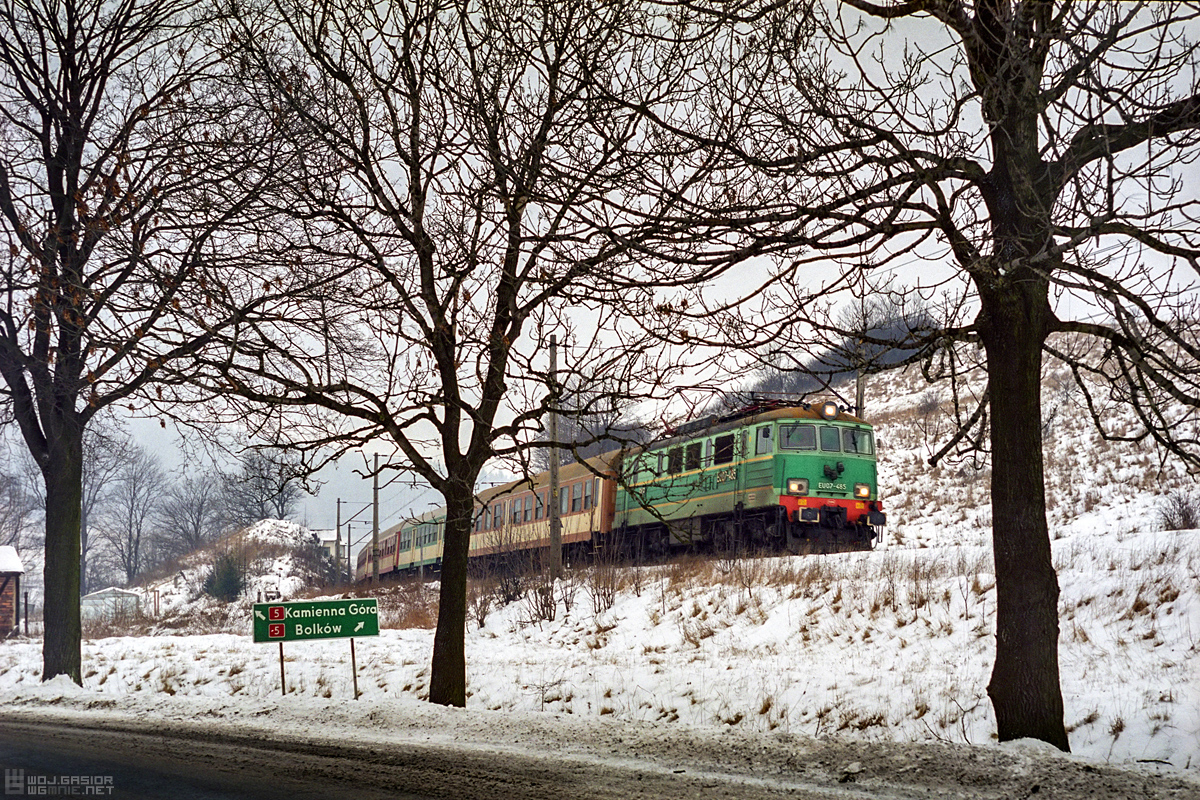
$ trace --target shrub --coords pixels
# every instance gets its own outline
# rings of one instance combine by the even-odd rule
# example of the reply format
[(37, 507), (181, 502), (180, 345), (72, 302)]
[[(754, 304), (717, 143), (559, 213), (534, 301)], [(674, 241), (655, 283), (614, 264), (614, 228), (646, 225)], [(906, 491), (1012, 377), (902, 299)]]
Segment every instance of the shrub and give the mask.
[(1167, 495), (1159, 507), (1158, 511), (1161, 524), (1165, 530), (1188, 530), (1200, 528), (1200, 504), (1190, 495), (1181, 491), (1176, 491)]
[(246, 586), (239, 561), (232, 553), (221, 553), (217, 558), (202, 587), (204, 592), (223, 602), (232, 602), (240, 596)]

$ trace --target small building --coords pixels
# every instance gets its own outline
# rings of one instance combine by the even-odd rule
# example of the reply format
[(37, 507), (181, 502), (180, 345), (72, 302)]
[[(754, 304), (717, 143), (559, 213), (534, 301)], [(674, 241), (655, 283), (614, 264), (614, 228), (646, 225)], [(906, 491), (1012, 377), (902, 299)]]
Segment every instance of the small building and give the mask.
[(0, 639), (18, 633), (20, 620), (20, 582), (25, 570), (15, 547), (7, 546), (0, 546)]
[(337, 530), (322, 530), (312, 531), (313, 535), (317, 538), (318, 545), (325, 555), (332, 559), (341, 553), (340, 543)]
[(85, 620), (105, 619), (110, 620), (120, 617), (136, 616), (140, 611), (141, 594), (135, 592), (114, 587), (110, 587), (88, 594), (81, 598), (81, 618)]

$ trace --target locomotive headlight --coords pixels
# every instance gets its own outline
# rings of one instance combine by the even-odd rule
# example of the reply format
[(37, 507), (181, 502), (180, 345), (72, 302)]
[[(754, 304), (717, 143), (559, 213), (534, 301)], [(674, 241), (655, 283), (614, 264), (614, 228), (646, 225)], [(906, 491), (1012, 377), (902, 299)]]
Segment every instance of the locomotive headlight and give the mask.
[(821, 405), (820, 413), (823, 418), (827, 420), (832, 420), (838, 417), (839, 411), (837, 404), (831, 401), (826, 401)]
[(856, 483), (855, 486), (854, 493), (856, 498), (865, 499), (869, 499), (870, 495), (870, 485), (863, 483)]
[(787, 479), (787, 495), (806, 496), (809, 491), (809, 483), (808, 479), (802, 478), (797, 479)]

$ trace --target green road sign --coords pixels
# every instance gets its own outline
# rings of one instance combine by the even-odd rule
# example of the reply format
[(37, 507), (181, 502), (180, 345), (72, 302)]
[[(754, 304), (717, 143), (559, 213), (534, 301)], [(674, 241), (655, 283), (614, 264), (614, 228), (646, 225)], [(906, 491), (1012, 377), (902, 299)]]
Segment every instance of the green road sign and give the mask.
[(377, 636), (379, 632), (377, 599), (372, 598), (301, 602), (260, 603), (253, 606), (254, 642), (292, 641), (348, 637)]

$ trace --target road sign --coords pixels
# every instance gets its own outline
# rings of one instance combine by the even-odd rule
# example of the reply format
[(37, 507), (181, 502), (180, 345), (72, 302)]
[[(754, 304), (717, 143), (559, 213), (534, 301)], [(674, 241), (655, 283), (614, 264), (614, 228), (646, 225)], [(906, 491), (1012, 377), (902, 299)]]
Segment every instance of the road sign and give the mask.
[(375, 636), (379, 634), (377, 600), (372, 597), (347, 600), (259, 603), (253, 606), (254, 642), (276, 642), (350, 637)]

